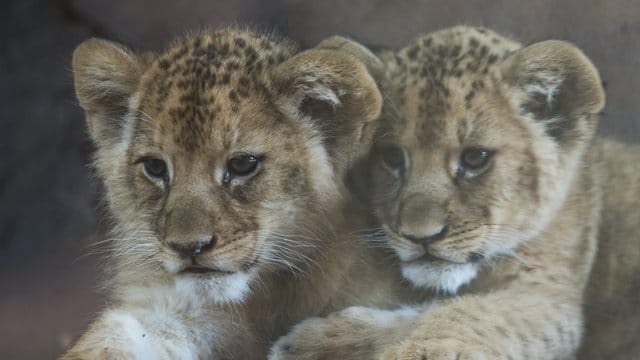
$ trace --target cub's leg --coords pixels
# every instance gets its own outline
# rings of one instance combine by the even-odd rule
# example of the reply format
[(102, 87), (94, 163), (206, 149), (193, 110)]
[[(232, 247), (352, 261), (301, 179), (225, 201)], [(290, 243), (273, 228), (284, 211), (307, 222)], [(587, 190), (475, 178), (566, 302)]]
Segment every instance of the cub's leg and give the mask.
[(357, 306), (353, 306), (324, 318), (314, 318), (308, 319), (296, 325), (288, 335), (282, 337), (272, 346), (269, 360), (300, 359), (372, 359), (390, 345), (397, 343), (409, 336), (420, 313), (424, 311), (427, 306), (409, 306), (393, 310), (386, 310)]
[(554, 297), (553, 290), (547, 291), (547, 296), (537, 295), (543, 292), (526, 292), (521, 289), (509, 289), (482, 296), (464, 296), (450, 300), (421, 314), (418, 318), (409, 336), (397, 344), (384, 350), (381, 359), (568, 359), (572, 358), (574, 352), (579, 345), (582, 333), (582, 318), (578, 297), (572, 298), (561, 296)]
[(360, 307), (354, 307), (328, 317), (309, 319), (299, 324), (286, 336), (278, 340), (271, 349), (270, 359), (360, 359), (369, 358), (407, 360), (438, 359), (569, 359), (579, 344), (582, 332), (581, 312), (577, 298), (542, 296), (535, 292), (515, 288), (484, 295), (466, 295), (440, 302), (428, 307), (421, 308), (417, 307), (388, 310)]
[(208, 353), (209, 349), (203, 349), (192, 339), (192, 335), (187, 333), (185, 326), (176, 320), (169, 321), (172, 326), (160, 332), (158, 324), (154, 324), (152, 319), (158, 316), (145, 311), (135, 311), (120, 309), (113, 309), (105, 312), (96, 320), (92, 323), (90, 327), (70, 350), (61, 359), (149, 359), (156, 358), (197, 359), (202, 352)]
[(201, 302), (171, 292), (150, 290), (145, 292), (143, 297), (138, 296), (127, 304), (108, 309), (101, 313), (88, 329), (62, 357), (62, 359), (167, 359), (250, 358), (261, 352), (251, 340), (256, 337), (251, 335), (243, 319), (234, 312), (219, 306)]

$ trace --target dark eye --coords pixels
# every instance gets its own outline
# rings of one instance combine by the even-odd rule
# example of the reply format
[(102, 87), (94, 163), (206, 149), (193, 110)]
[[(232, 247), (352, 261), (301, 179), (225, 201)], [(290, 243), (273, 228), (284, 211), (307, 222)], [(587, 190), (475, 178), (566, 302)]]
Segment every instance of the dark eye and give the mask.
[(491, 157), (492, 152), (488, 150), (480, 148), (470, 148), (464, 150), (461, 155), (460, 163), (462, 167), (466, 170), (479, 170), (486, 166)]
[(236, 177), (242, 176), (246, 176), (254, 172), (259, 164), (259, 160), (256, 156), (243, 154), (232, 158), (228, 160), (227, 166), (227, 170), (230, 175)]
[(402, 149), (396, 146), (388, 146), (381, 149), (381, 153), (382, 159), (387, 166), (393, 169), (399, 169), (403, 167), (405, 161), (404, 157), (404, 153)]
[(162, 179), (166, 178), (167, 174), (167, 168), (166, 164), (163, 160), (155, 158), (149, 158), (144, 160), (144, 168), (146, 172), (150, 177), (155, 178)]

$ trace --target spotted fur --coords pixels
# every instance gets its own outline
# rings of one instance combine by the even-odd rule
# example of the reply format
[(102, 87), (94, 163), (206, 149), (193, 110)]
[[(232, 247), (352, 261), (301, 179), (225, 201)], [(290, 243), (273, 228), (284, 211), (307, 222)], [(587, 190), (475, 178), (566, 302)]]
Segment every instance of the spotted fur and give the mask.
[[(86, 113), (90, 134), (96, 145), (95, 169), (107, 188), (106, 199), (116, 224), (112, 244), (113, 273), (110, 277), (110, 304), (63, 358), (67, 359), (126, 358), (264, 358), (268, 343), (298, 320), (353, 304), (383, 306), (393, 304), (406, 290), (392, 262), (383, 252), (352, 240), (353, 234), (366, 225), (363, 218), (346, 206), (341, 180), (347, 167), (368, 150), (382, 103), (380, 94), (365, 65), (380, 65), (378, 58), (348, 39), (330, 38), (312, 50), (300, 51), (294, 44), (271, 35), (236, 27), (196, 33), (178, 39), (162, 53), (136, 53), (114, 43), (93, 38), (76, 48), (73, 61), (75, 84), (80, 104)], [(231, 159), (250, 155), (258, 164), (248, 175), (232, 175)], [(382, 283), (374, 288), (352, 284), (367, 284), (374, 279)]]
[[(417, 315), (408, 317), (406, 308), (386, 314), (381, 322), (378, 309), (346, 311), (324, 319), (314, 319), (302, 323), (274, 346), (272, 359), (374, 358), (395, 359), (573, 359), (583, 336), (583, 295), (591, 279), (588, 294), (602, 294), (607, 282), (620, 291), (623, 282), (602, 281), (604, 268), (609, 278), (618, 275), (628, 284), (637, 265), (637, 251), (629, 250), (628, 264), (615, 270), (605, 265), (598, 266), (591, 277), (598, 241), (604, 244), (638, 244), (638, 229), (629, 227), (637, 212), (640, 190), (637, 147), (592, 139), (605, 98), (597, 71), (584, 54), (573, 45), (559, 41), (546, 41), (523, 48), (516, 42), (483, 28), (455, 27), (419, 37), (402, 50), (381, 54), (386, 64), (385, 82), (390, 101), (384, 112), (384, 122), (371, 157), (356, 168), (356, 181), (386, 232), (385, 244), (394, 249), (401, 262), (402, 274), (417, 288), (427, 288), (446, 296), (426, 309), (415, 308)], [(469, 149), (485, 149), (489, 160), (477, 169), (464, 165), (464, 152)], [(610, 264), (617, 251), (608, 245), (597, 264)], [(610, 324), (588, 337), (591, 342), (613, 329)], [(606, 303), (599, 297), (599, 308), (589, 305), (586, 313), (593, 315)], [(625, 188), (626, 199), (619, 198), (615, 187)], [(618, 336), (628, 340), (637, 333), (633, 327), (630, 336)], [(587, 355), (594, 347), (587, 345), (583, 355)], [(339, 340), (326, 334), (341, 333)]]

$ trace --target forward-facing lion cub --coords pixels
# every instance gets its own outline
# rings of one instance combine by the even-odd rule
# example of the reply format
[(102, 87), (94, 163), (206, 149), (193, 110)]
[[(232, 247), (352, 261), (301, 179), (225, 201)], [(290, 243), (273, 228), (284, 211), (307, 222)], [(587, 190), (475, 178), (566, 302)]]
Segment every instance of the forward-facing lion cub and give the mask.
[[(482, 28), (457, 27), (425, 35), (397, 53), (385, 54), (387, 86), (392, 104), (385, 113), (385, 121), (370, 159), (357, 171), (369, 183), (370, 203), (386, 235), (385, 242), (395, 250), (401, 262), (402, 274), (416, 287), (432, 289), (452, 296), (428, 307), (386, 311), (355, 307), (324, 319), (312, 319), (302, 323), (273, 347), (272, 358), (337, 359), (381, 357), (385, 359), (563, 359), (573, 357), (583, 335), (583, 297), (594, 261), (599, 234), (609, 247), (607, 254), (620, 254), (614, 249), (618, 244), (635, 242), (621, 267), (630, 280), (640, 255), (639, 206), (640, 184), (640, 150), (635, 147), (593, 140), (598, 114), (604, 106), (604, 94), (597, 70), (579, 49), (563, 41), (546, 41), (522, 48), (519, 44)], [(606, 283), (594, 281), (594, 286), (611, 291), (625, 288), (610, 272)]]
[(72, 59), (77, 97), (86, 114), (90, 135), (97, 148), (95, 163), (97, 174), (106, 184), (108, 205), (116, 223), (113, 257), (114, 266), (109, 306), (65, 355), (65, 359), (130, 358), (144, 359), (265, 358), (268, 344), (298, 320), (357, 304), (388, 307), (406, 294), (400, 276), (386, 255), (354, 240), (352, 233), (365, 223), (346, 207), (341, 179), (351, 162), (368, 151), (382, 103), (380, 91), (364, 65), (382, 64), (363, 47), (339, 38), (327, 40), (314, 49), (300, 52), (292, 43), (236, 27), (182, 37), (161, 54), (138, 54), (110, 41), (92, 39), (78, 46)]

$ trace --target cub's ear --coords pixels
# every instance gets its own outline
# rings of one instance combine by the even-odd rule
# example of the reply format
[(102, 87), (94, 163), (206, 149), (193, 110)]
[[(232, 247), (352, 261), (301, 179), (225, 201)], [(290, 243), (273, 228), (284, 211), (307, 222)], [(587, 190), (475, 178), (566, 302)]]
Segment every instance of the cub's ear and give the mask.
[(605, 97), (598, 71), (586, 56), (575, 46), (567, 42), (552, 40), (534, 44), (516, 52), (501, 65), (502, 75), (515, 94), (521, 115), (528, 116), (544, 124), (546, 132), (561, 144), (569, 143), (573, 139), (589, 139), (595, 131), (598, 113), (603, 109)]
[(323, 142), (338, 174), (342, 174), (354, 159), (358, 158), (369, 150), (375, 128), (375, 124), (380, 114), (382, 103), (382, 97), (376, 83), (364, 64), (373, 63), (378, 59), (364, 48), (359, 48), (349, 40), (342, 38), (332, 46), (328, 46), (329, 42), (323, 42), (320, 47), (305, 51), (294, 56), (274, 69), (272, 77), (278, 93), (280, 105), (288, 112), (304, 121), (310, 121), (315, 128), (319, 130), (323, 138)]
[(124, 117), (127, 111), (129, 99), (136, 90), (142, 73), (142, 60), (132, 52), (123, 46), (113, 42), (97, 39), (89, 39), (81, 44), (74, 50), (72, 63), (75, 89), (80, 105), (85, 111), (90, 134), (95, 143), (99, 146), (113, 142), (121, 133)]
[(362, 62), (376, 81), (379, 81), (383, 75), (384, 67), (384, 63), (366, 47), (351, 39), (336, 35), (323, 40), (314, 48), (319, 49), (324, 49), (338, 51), (352, 55)]

